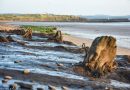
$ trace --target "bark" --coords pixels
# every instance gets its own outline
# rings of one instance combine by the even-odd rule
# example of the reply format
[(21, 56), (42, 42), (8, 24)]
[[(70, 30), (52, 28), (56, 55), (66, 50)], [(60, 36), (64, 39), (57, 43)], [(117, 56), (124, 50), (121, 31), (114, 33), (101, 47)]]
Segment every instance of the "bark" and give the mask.
[(28, 29), (23, 36), (23, 37), (28, 39), (32, 39), (32, 30), (33, 29), (29, 28)]
[(61, 32), (62, 31), (57, 31), (54, 37), (55, 41), (58, 42), (63, 42), (63, 38)]
[(49, 38), (48, 40), (52, 40), (52, 41), (60, 43), (63, 42), (63, 37), (61, 31), (57, 31), (55, 35), (54, 36)]
[(86, 68), (90, 71), (93, 76), (97, 76), (104, 75), (105, 73), (113, 71), (116, 67), (117, 64), (116, 63), (115, 59), (114, 59), (116, 55), (116, 49), (117, 51), (116, 43), (116, 39), (114, 37), (108, 36), (100, 36), (102, 37), (97, 37), (93, 42), (88, 52), (88, 53), (83, 62), (83, 64), (85, 67)]

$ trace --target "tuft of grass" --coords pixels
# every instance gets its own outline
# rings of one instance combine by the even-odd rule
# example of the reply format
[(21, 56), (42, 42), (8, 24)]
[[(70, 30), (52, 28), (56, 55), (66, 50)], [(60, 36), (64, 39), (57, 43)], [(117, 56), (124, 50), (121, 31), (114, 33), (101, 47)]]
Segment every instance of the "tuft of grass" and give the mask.
[(54, 34), (56, 29), (58, 28), (51, 26), (34, 26), (28, 25), (24, 25), (20, 27), (27, 30), (29, 28), (31, 28), (33, 32), (38, 32), (46, 34)]

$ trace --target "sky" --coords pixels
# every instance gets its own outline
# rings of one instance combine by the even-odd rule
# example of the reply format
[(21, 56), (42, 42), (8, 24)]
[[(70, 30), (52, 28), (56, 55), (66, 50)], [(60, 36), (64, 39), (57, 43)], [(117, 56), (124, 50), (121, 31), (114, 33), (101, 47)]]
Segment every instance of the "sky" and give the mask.
[(118, 16), (125, 15), (130, 15), (130, 0), (0, 0), (0, 13), (24, 13), (28, 14), (33, 13), (47, 13), (64, 15), (103, 15), (120, 15)]

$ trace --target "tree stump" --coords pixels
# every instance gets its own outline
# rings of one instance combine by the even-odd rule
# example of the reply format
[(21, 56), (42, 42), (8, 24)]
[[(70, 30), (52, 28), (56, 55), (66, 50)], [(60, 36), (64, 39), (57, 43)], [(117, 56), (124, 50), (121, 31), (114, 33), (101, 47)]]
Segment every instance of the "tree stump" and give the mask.
[(58, 42), (59, 43), (63, 42), (63, 39), (61, 31), (57, 31), (55, 35), (47, 40), (53, 40), (54, 42)]
[(116, 69), (116, 65), (117, 65), (114, 58), (115, 58), (116, 54), (117, 47), (116, 44), (116, 39), (114, 37), (108, 36), (100, 36), (102, 37), (97, 37), (93, 42), (88, 52), (88, 53), (83, 62), (83, 66), (90, 72), (92, 76), (94, 76), (98, 77), (105, 74), (105, 73), (110, 72), (115, 69)]
[(89, 47), (84, 44), (86, 43), (83, 43), (82, 46), (82, 48), (85, 52), (85, 59), (88, 53)]
[(28, 39), (32, 39), (32, 29), (30, 28), (28, 28), (24, 35), (23, 36), (23, 37)]
[(63, 38), (61, 32), (62, 31), (57, 31), (54, 37), (55, 42), (63, 42)]
[(0, 36), (0, 42), (9, 42), (9, 41), (6, 37)]

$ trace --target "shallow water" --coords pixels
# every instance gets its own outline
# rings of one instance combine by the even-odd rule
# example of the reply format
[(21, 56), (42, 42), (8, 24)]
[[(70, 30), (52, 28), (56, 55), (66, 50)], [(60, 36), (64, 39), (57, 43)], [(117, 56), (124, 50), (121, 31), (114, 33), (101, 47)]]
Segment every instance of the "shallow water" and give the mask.
[[(66, 52), (57, 51), (49, 50), (42, 50), (35, 48), (31, 48), (23, 47), (23, 46), (16, 43), (17, 42), (14, 42), (10, 43), (0, 43), (0, 53), (1, 53), (0, 57), (1, 61), (0, 64), (0, 68), (3, 68), (24, 71), (22, 70), (27, 69), (32, 70), (30, 71), (34, 73), (47, 74), (53, 76), (66, 77), (64, 78), (78, 79), (85, 80), (85, 78), (77, 75), (75, 75), (71, 73), (63, 72), (54, 70), (58, 68), (55, 62), (59, 63), (63, 63), (64, 64), (63, 68), (66, 68), (66, 66), (64, 65), (68, 64), (72, 65), (73, 64), (83, 60), (83, 54), (77, 54)], [(44, 46), (52, 47), (56, 46), (60, 46), (78, 48), (78, 47), (70, 45), (65, 44), (61, 44), (50, 42), (42, 42), (34, 41), (36, 42), (31, 41), (27, 41), (22, 38), (21, 36), (17, 35), (10, 35), (17, 40), (25, 41), (27, 46), (43, 46), (44, 49)], [(51, 68), (47, 69), (45, 68), (47, 67), (41, 66), (43, 64), (47, 65)], [(19, 63), (15, 63), (13, 62), (18, 61), (18, 60), (23, 61)], [(35, 37), (36, 40), (39, 37)], [(53, 65), (55, 66), (52, 66)]]
[(68, 22), (9, 22), (9, 24), (22, 25), (27, 25), (42, 26), (55, 26), (59, 27), (59, 29), (65, 33), (67, 33), (73, 35), (77, 37), (86, 38), (93, 39), (99, 36), (108, 35), (113, 36), (117, 38), (117, 45), (121, 47), (129, 48), (130, 50), (130, 22), (126, 22), (112, 23), (80, 23), (76, 22), (72, 23)]

